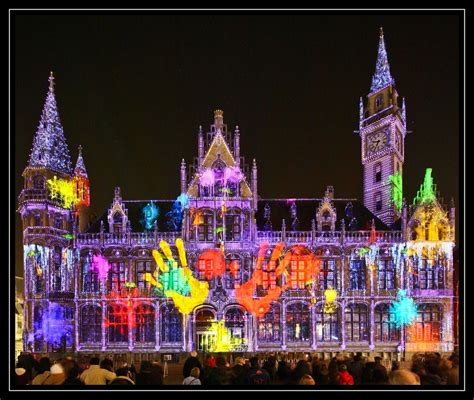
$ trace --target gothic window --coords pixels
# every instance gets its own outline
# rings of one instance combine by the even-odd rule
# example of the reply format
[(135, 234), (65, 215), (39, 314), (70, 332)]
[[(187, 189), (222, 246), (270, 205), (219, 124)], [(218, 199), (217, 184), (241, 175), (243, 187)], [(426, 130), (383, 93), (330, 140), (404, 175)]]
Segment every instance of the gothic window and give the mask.
[(382, 196), (380, 192), (377, 192), (375, 195), (375, 210), (377, 211), (381, 211), (382, 209)]
[(390, 342), (399, 340), (399, 331), (396, 327), (394, 314), (390, 312), (390, 308), (388, 304), (379, 304), (374, 308), (375, 326), (375, 342)]
[(340, 334), (339, 327), (339, 309), (332, 313), (328, 313), (324, 312), (324, 305), (320, 304), (316, 310), (316, 340), (319, 342), (330, 342), (339, 341)]
[(418, 260), (418, 263), (414, 263), (414, 269), (413, 273), (414, 279), (414, 289), (444, 289), (444, 278), (445, 271), (444, 267), (443, 262), (438, 262), (434, 260), (422, 258)]
[(241, 260), (239, 256), (231, 256), (227, 259), (228, 263), (227, 273), (225, 276), (225, 285), (227, 289), (232, 289), (240, 287), (242, 270), (241, 272)]
[(381, 259), (377, 264), (378, 272), (377, 270), (378, 282), (378, 289), (385, 290), (390, 290), (395, 288), (395, 267), (392, 259)]
[(346, 336), (347, 340), (352, 342), (367, 341), (369, 336), (368, 331), (368, 307), (363, 304), (351, 304), (346, 306), (345, 313)]
[(99, 280), (97, 271), (91, 269), (91, 259), (85, 259), (83, 263), (83, 275), (82, 273), (83, 281), (83, 292), (88, 293), (94, 293), (99, 292)]
[(122, 261), (118, 262), (110, 262), (110, 269), (108, 273), (108, 283), (107, 288), (109, 292), (114, 291), (120, 291), (124, 287), (125, 281), (126, 266), (125, 262)]
[(376, 110), (379, 110), (383, 105), (383, 94), (382, 94), (378, 96), (377, 96), (375, 101), (376, 105)]
[(225, 215), (225, 231), (226, 241), (241, 241), (241, 220), (240, 213), (236, 210), (229, 210)]
[(238, 308), (231, 308), (226, 311), (224, 319), (225, 319), (224, 324), (230, 335), (230, 339), (238, 342), (246, 337), (245, 332), (245, 316), (242, 310)]
[(226, 164), (219, 158), (214, 162), (212, 167), (214, 174), (215, 181), (214, 190), (214, 196), (219, 197), (224, 195), (223, 191), (224, 189), (224, 170), (226, 166)]
[(107, 320), (106, 325), (108, 329), (108, 340), (110, 343), (123, 342), (128, 342), (128, 309), (126, 306), (119, 304), (115, 304), (107, 306)]
[(440, 334), (442, 317), (442, 309), (441, 305), (435, 304), (422, 304), (418, 306), (418, 311), (415, 324), (411, 327), (411, 341), (420, 342), (436, 342), (442, 339)]
[(321, 227), (322, 231), (330, 231), (331, 229), (331, 227), (332, 221), (330, 212), (327, 210), (323, 212), (322, 217), (322, 225)]
[(137, 261), (136, 263), (135, 274), (135, 282), (139, 290), (144, 290), (149, 288), (150, 284), (149, 283), (145, 281), (145, 274), (148, 273), (153, 273), (153, 265), (152, 261)]
[(303, 289), (305, 286), (305, 284), (309, 277), (307, 277), (305, 272), (306, 270), (306, 261), (297, 258), (290, 261), (291, 289)]
[(163, 291), (171, 290), (179, 292), (182, 290), (183, 283), (181, 278), (182, 270), (178, 268), (176, 263), (172, 263), (168, 262), (168, 272), (163, 275)]
[(63, 223), (61, 215), (56, 214), (54, 217), (54, 228), (59, 229), (63, 229)]
[(366, 267), (364, 258), (359, 260), (350, 260), (349, 281), (349, 286), (350, 290), (362, 290), (366, 288), (365, 282), (366, 276)]
[(310, 340), (310, 314), (308, 305), (298, 302), (299, 303), (294, 303), (287, 306), (286, 317), (287, 321), (286, 322), (287, 336), (288, 342), (305, 342)]
[(115, 212), (113, 216), (113, 233), (121, 233), (122, 231), (122, 227), (123, 217), (121, 213), (117, 212)]
[(281, 340), (281, 308), (280, 304), (274, 302), (271, 305), (270, 309), (263, 317), (258, 319), (258, 342), (277, 342)]
[(202, 223), (198, 225), (197, 224), (198, 238), (199, 241), (214, 241), (214, 220), (213, 215), (211, 211), (203, 211), (202, 218)]
[(183, 329), (182, 324), (182, 314), (175, 308), (173, 304), (165, 304), (161, 309), (161, 342), (168, 343), (181, 342), (182, 340)]
[(65, 320), (72, 320), (75, 318), (74, 313), (74, 307), (69, 305), (65, 305), (63, 308), (63, 316)]
[(377, 163), (374, 168), (375, 182), (376, 183), (381, 182), (382, 180), (382, 168), (381, 163)]
[(139, 343), (146, 342), (144, 343), (155, 342), (155, 310), (153, 306), (145, 304), (142, 304), (135, 308), (135, 341)]
[(42, 352), (43, 350), (43, 343), (44, 339), (43, 332), (43, 307), (38, 305), (39, 306), (35, 306), (34, 311), (34, 330), (36, 333), (34, 336), (34, 351), (38, 352)]
[(52, 286), (52, 290), (55, 291), (61, 291), (61, 279), (62, 281), (61, 272), (62, 254), (62, 250), (60, 247), (56, 246), (53, 250), (53, 261)]
[(33, 177), (33, 188), (38, 190), (42, 190), (45, 189), (45, 177), (40, 175), (37, 175)]
[(97, 343), (101, 343), (101, 331), (102, 315), (102, 311), (100, 307), (96, 305), (86, 305), (81, 308), (80, 319), (80, 342)]
[(319, 287), (321, 291), (331, 288), (336, 288), (336, 261), (332, 259), (325, 259), (327, 260), (322, 260), (319, 275)]
[[(262, 283), (263, 289), (267, 290), (268, 289), (274, 289), (276, 286), (275, 264), (277, 262), (273, 261), (267, 261), (266, 265), (262, 266)], [(292, 281), (293, 283), (293, 278)]]
[(42, 226), (42, 218), (41, 214), (35, 214), (34, 217), (34, 226)]

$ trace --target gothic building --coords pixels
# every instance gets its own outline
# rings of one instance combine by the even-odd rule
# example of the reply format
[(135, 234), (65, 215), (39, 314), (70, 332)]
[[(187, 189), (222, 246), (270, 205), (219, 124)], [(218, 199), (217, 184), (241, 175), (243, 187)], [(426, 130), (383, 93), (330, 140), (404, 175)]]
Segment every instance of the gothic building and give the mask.
[[(24, 349), (37, 352), (68, 351), (91, 353), (143, 354), (156, 352), (213, 351), (219, 340), (213, 325), (222, 320), (228, 334), (237, 344), (228, 351), (247, 352), (272, 351), (352, 352), (357, 351), (384, 353), (427, 351), (449, 352), (453, 350), (453, 259), (455, 210), (442, 204), (429, 170), (417, 197), (411, 206), (403, 199), (402, 182), (406, 128), (405, 99), (400, 102), (390, 70), (383, 35), (381, 31), (375, 73), (365, 102), (360, 100), (361, 161), (363, 165), (363, 200), (338, 198), (330, 185), (321, 197), (306, 199), (265, 199), (259, 191), (257, 162), (253, 160), (249, 168), (240, 152), (240, 128), (228, 129), (222, 110), (216, 110), (209, 132), (199, 127), (197, 157), (188, 167), (183, 159), (180, 170), (180, 201), (153, 199), (146, 201), (126, 200), (126, 192), (117, 187), (108, 210), (94, 223), (86, 221), (90, 202), (89, 181), (81, 149), (73, 170), (55, 99), (54, 77), (50, 77), (49, 91), (28, 164), (23, 173), (24, 187), (19, 197), (18, 208), (23, 224), (24, 264)], [(182, 237), (188, 265), (194, 277), (209, 284), (208, 296), (188, 314), (180, 312), (165, 290), (177, 290), (180, 283), (178, 262), (170, 262), (163, 293), (151, 279), (158, 267), (153, 251), (159, 249), (162, 241), (168, 242), (175, 260), (181, 259), (174, 242)], [(245, 284), (258, 275), (250, 301), (264, 299), (282, 285), (283, 280), (270, 253), (282, 243), (281, 258), (289, 254), (285, 288), (271, 302), (263, 314), (245, 307), (236, 292)], [(392, 306), (397, 300), (397, 289), (404, 289), (417, 306), (415, 319), (410, 326), (398, 327)], [(318, 260), (319, 270), (308, 284), (307, 267), (313, 255)], [(330, 289), (337, 291), (332, 310), (327, 310), (325, 292)], [(220, 265), (215, 256), (216, 252), (222, 254), (224, 262)], [(268, 243), (268, 252), (259, 252), (263, 243)], [(105, 271), (97, 266), (101, 259), (107, 267)], [(73, 185), (74, 193), (67, 193), (68, 183)]]

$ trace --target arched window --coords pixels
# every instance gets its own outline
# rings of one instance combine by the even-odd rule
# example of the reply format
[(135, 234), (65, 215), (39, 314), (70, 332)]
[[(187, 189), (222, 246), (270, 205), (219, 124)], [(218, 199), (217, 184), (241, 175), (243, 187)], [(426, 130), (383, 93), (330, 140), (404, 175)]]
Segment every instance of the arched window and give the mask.
[(383, 104), (383, 94), (381, 94), (376, 97), (375, 102), (376, 111), (377, 111), (382, 108)]
[(135, 281), (138, 288), (142, 291), (150, 288), (150, 283), (146, 281), (145, 280), (145, 274), (148, 273), (152, 273), (154, 269), (153, 268), (153, 264), (151, 260), (146, 261), (142, 260), (136, 262), (135, 275)]
[(108, 329), (108, 341), (111, 343), (124, 342), (128, 342), (128, 309), (125, 305), (117, 304), (107, 306), (107, 317), (106, 326)]
[(327, 210), (325, 210), (322, 215), (321, 222), (321, 230), (324, 231), (329, 231), (331, 230), (332, 222), (331, 213)]
[(59, 229), (63, 229), (63, 222), (62, 218), (60, 214), (55, 214), (54, 217), (54, 223), (53, 221), (54, 228)]
[(201, 309), (196, 312), (195, 316), (196, 338), (196, 350), (204, 352), (213, 351), (216, 341), (215, 332), (212, 331), (212, 327), (215, 322), (215, 317), (212, 311), (205, 309)]
[(345, 313), (345, 320), (346, 336), (347, 340), (352, 342), (367, 341), (369, 336), (368, 329), (368, 307), (363, 304), (350, 304), (346, 306)]
[(288, 342), (309, 342), (310, 338), (310, 314), (308, 305), (300, 302), (294, 303), (287, 306), (286, 316), (287, 322), (286, 320), (287, 338)]
[(155, 308), (151, 305), (145, 304), (141, 304), (135, 308), (135, 341), (139, 343), (146, 343), (155, 342)]
[(328, 313), (324, 312), (324, 304), (319, 304), (316, 310), (316, 340), (319, 342), (336, 342), (340, 340), (340, 334), (339, 321), (340, 311), (338, 307), (334, 313)]
[(377, 270), (378, 282), (378, 289), (385, 290), (390, 290), (395, 288), (395, 267), (394, 263), (392, 259), (383, 259), (378, 261), (377, 266), (378, 272)]
[(242, 265), (241, 258), (237, 255), (230, 255), (227, 259), (227, 272), (224, 277), (225, 283), (225, 287), (228, 289), (232, 289), (240, 287), (242, 271), (241, 270), (241, 263)]
[(80, 317), (80, 335), (79, 335), (81, 343), (100, 343), (102, 338), (101, 331), (102, 315), (102, 311), (100, 307), (96, 305), (86, 305), (81, 308)]
[(42, 226), (42, 218), (41, 214), (35, 214), (33, 220), (34, 218), (33, 224), (34, 222), (34, 226)]
[(376, 163), (374, 167), (374, 183), (377, 183), (382, 181), (382, 167), (381, 163)]
[(33, 177), (33, 189), (40, 190), (46, 189), (45, 188), (45, 183), (46, 179), (44, 176), (40, 175), (37, 175)]
[(225, 162), (219, 158), (212, 164), (212, 169), (214, 173), (215, 182), (214, 189), (214, 196), (217, 197), (223, 196), (224, 194), (223, 190), (225, 189), (224, 186), (224, 170), (226, 166)]
[(52, 285), (52, 290), (55, 291), (61, 291), (62, 289), (61, 285), (62, 281), (61, 267), (62, 261), (62, 250), (59, 246), (55, 246), (53, 250), (53, 258)]
[(121, 261), (117, 262), (110, 262), (110, 269), (108, 272), (108, 284), (107, 288), (109, 292), (114, 291), (120, 291), (124, 287), (125, 281), (125, 277), (126, 269), (125, 262)]
[(267, 290), (270, 289), (274, 289), (276, 286), (276, 275), (275, 273), (276, 261), (272, 261), (268, 260), (262, 265), (262, 285), (263, 289)]
[(351, 259), (349, 267), (349, 286), (350, 290), (362, 290), (366, 288), (366, 270), (365, 259)]
[(116, 233), (121, 233), (122, 231), (123, 215), (119, 212), (115, 212), (113, 216), (113, 232)]
[(270, 309), (263, 317), (258, 319), (258, 342), (279, 342), (281, 339), (281, 304), (273, 302), (271, 305)]
[(413, 283), (415, 289), (444, 289), (445, 285), (444, 283), (445, 279), (445, 270), (443, 262), (437, 262), (437, 260), (423, 258), (418, 260), (418, 262), (413, 262)]
[(375, 206), (375, 210), (377, 211), (381, 211), (382, 209), (382, 197), (381, 192), (376, 192), (374, 198)]
[(390, 305), (383, 303), (376, 306), (374, 310), (375, 324), (375, 341), (380, 342), (388, 342), (399, 341), (399, 331), (396, 327), (394, 314), (390, 312)]
[(214, 241), (214, 216), (211, 210), (204, 210), (202, 213), (202, 223), (198, 225), (197, 224), (198, 240), (201, 241)]
[(234, 307), (227, 310), (225, 314), (224, 319), (225, 320), (224, 325), (227, 329), (230, 335), (230, 340), (238, 343), (242, 341), (246, 336), (245, 331), (245, 322), (246, 318), (243, 311), (239, 308)]
[(441, 333), (442, 310), (442, 306), (437, 304), (422, 304), (418, 306), (418, 311), (415, 324), (411, 327), (410, 337), (411, 341), (418, 342), (437, 342), (442, 340)]
[(181, 342), (182, 340), (183, 329), (182, 324), (182, 314), (175, 308), (173, 304), (165, 304), (161, 309), (161, 341), (165, 343), (170, 343)]
[(326, 259), (322, 260), (319, 274), (319, 290), (323, 291), (330, 288), (336, 288), (337, 269), (336, 268), (336, 260), (332, 259)]
[(44, 335), (43, 334), (43, 307), (40, 305), (35, 305), (34, 310), (34, 321), (33, 326), (34, 332), (34, 351), (38, 352), (42, 352), (43, 350)]
[(225, 235), (226, 241), (241, 241), (241, 221), (240, 210), (234, 209), (229, 209), (225, 214)]
[(98, 274), (97, 270), (91, 269), (91, 259), (88, 257), (83, 260), (83, 275), (82, 273), (83, 282), (82, 289), (84, 293), (96, 293), (100, 290)]

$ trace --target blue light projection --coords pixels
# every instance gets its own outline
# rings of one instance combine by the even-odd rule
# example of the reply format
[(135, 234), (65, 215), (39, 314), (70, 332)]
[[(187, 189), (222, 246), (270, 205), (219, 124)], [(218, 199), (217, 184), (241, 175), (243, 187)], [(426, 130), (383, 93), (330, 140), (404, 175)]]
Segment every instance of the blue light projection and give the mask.
[(394, 321), (397, 327), (408, 326), (412, 324), (416, 318), (417, 314), (417, 306), (414, 302), (413, 298), (407, 296), (405, 289), (398, 289), (397, 300), (390, 307), (390, 312), (394, 314)]
[(155, 205), (153, 201), (150, 201), (142, 210), (142, 217), (140, 221), (145, 230), (152, 230), (154, 227), (155, 222), (157, 219), (159, 215), (159, 208)]

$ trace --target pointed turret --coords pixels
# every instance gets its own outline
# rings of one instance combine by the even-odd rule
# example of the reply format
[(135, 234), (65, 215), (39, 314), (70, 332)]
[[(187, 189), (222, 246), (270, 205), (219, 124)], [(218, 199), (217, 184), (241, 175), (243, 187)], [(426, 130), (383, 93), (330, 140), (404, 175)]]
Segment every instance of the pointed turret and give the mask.
[(363, 102), (362, 97), (360, 97), (359, 108), (359, 134), (362, 127), (362, 122), (364, 118), (364, 106)]
[(76, 164), (74, 171), (74, 175), (88, 178), (87, 172), (85, 166), (82, 154), (82, 147), (83, 146), (79, 145), (78, 150), (78, 156)]
[(375, 92), (380, 90), (390, 84), (394, 84), (395, 82), (391, 75), (390, 70), (390, 66), (388, 62), (388, 59), (384, 41), (383, 29), (380, 27), (380, 32), (378, 52), (375, 72), (372, 78), (372, 83), (370, 88), (371, 92)]
[(49, 88), (38, 128), (34, 138), (33, 145), (29, 160), (28, 167), (39, 168), (47, 168), (53, 171), (71, 175), (72, 171), (70, 155), (60, 120), (55, 97), (54, 86), (54, 77), (52, 71), (49, 80)]

